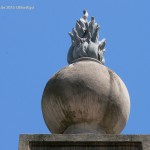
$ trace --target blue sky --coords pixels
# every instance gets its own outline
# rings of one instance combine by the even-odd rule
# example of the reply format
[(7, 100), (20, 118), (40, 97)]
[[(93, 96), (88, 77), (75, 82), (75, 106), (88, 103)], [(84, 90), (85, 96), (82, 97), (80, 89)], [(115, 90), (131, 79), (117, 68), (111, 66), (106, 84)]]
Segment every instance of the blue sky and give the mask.
[[(94, 16), (101, 27), (100, 32), (100, 39), (105, 38), (107, 41), (105, 57), (107, 66), (117, 73), (125, 83), (129, 91), (131, 102), (131, 111), (129, 120), (122, 134), (150, 134), (150, 47), (150, 1), (148, 0), (95, 0), (26, 0), (0, 0), (0, 6), (32, 6), (35, 8), (31, 10), (13, 9), (0, 9), (0, 99), (1, 105), (0, 112), (0, 133), (1, 149), (17, 149), (19, 140), (19, 134), (50, 134), (43, 120), (41, 109), (41, 99), (44, 87), (49, 78), (64, 66), (68, 65), (67, 62), (66, 56), (71, 43), (68, 33), (74, 27), (76, 19), (79, 19), (82, 15), (83, 9), (87, 9), (89, 13), (89, 17)], [(8, 140), (10, 140), (10, 144), (8, 144)]]

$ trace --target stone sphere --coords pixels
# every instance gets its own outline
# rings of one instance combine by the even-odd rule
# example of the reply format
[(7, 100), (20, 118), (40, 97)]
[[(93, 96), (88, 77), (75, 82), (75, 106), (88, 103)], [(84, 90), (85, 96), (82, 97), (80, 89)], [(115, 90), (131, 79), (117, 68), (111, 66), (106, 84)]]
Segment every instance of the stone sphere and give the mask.
[(42, 110), (44, 119), (48, 129), (53, 133), (63, 134), (61, 133), (69, 134), (88, 133), (111, 134), (119, 134), (124, 128), (129, 116), (130, 110), (130, 100), (129, 95), (127, 89), (125, 85), (118, 75), (111, 70), (105, 66), (101, 64), (96, 61), (90, 60), (82, 60), (75, 62), (57, 72), (48, 82), (44, 90), (42, 100)]

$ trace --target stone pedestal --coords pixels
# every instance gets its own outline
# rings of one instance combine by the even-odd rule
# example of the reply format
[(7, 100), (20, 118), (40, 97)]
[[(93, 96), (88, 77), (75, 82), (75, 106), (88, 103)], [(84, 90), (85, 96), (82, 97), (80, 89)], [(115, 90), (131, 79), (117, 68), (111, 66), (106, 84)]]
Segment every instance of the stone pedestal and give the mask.
[(33, 135), (22, 134), (20, 137), (19, 146), (19, 150), (150, 150), (150, 135), (114, 135), (86, 134), (60, 134), (44, 135), (46, 134), (37, 134)]

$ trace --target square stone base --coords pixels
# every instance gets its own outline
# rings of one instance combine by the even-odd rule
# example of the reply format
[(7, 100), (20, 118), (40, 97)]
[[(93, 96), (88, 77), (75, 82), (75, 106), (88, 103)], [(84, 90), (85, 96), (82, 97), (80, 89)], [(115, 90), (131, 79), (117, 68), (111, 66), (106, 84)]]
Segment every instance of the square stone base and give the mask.
[(21, 136), (20, 134), (19, 145), (19, 150), (150, 150), (150, 135), (109, 135), (89, 134), (81, 134), (83, 135), (75, 134), (53, 134), (49, 135), (45, 134), (33, 134), (35, 135), (27, 134), (22, 134)]

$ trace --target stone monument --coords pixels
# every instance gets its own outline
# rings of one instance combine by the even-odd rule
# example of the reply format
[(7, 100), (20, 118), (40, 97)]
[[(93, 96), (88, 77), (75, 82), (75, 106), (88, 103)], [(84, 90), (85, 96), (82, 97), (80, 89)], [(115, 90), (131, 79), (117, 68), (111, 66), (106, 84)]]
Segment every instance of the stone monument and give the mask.
[(119, 135), (125, 126), (129, 116), (130, 110), (130, 100), (127, 88), (119, 76), (114, 72), (104, 65), (105, 61), (104, 55), (106, 40), (104, 39), (99, 40), (99, 33), (100, 27), (93, 16), (89, 22), (88, 20), (88, 14), (87, 10), (83, 10), (83, 15), (78, 21), (77, 19), (75, 26), (69, 34), (71, 38), (71, 45), (69, 49), (67, 57), (68, 65), (57, 72), (54, 76), (50, 78), (45, 87), (42, 98), (42, 109), (43, 117), (48, 128), (52, 134), (50, 135), (20, 135), (20, 139), (19, 150), (58, 150), (56, 149), (65, 150), (78, 150), (82, 149), (89, 150), (111, 150), (109, 149), (119, 150), (123, 149), (128, 150), (150, 150), (150, 136), (126, 135)]
[(117, 134), (121, 132), (125, 125), (128, 119), (130, 110), (130, 102), (129, 95), (127, 89), (125, 85), (118, 75), (104, 65), (105, 60), (104, 55), (105, 39), (99, 40), (99, 32), (100, 26), (96, 22), (94, 17), (91, 17), (91, 21), (88, 21), (88, 14), (87, 10), (83, 10), (83, 16), (77, 21), (75, 26), (69, 34), (71, 38), (72, 43), (69, 49), (67, 58), (69, 65), (57, 72), (48, 82), (44, 90), (42, 101), (42, 110), (44, 119), (47, 126), (52, 133), (67, 134), (85, 133), (106, 134)]

